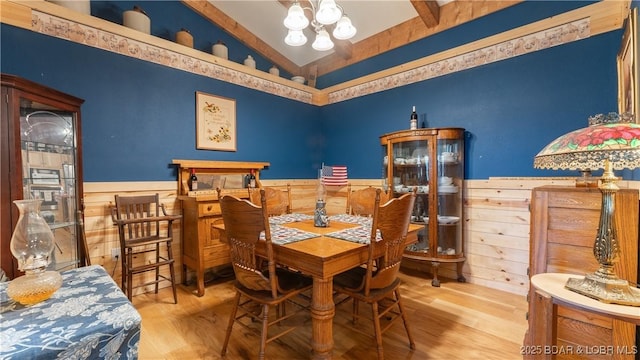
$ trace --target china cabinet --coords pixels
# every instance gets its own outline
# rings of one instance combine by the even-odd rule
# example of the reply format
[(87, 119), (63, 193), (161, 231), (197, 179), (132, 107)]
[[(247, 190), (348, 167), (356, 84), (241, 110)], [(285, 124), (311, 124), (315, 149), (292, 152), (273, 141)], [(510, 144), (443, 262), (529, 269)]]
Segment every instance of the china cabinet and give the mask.
[(11, 279), (19, 275), (17, 264), (10, 251), (10, 239), (20, 213), (12, 201), (22, 199), (42, 199), (40, 212), (52, 230), (55, 240), (50, 269), (64, 270), (89, 264), (83, 229), (83, 203), (80, 110), (83, 100), (19, 77), (2, 73), (2, 105), (0, 131), (0, 240), (1, 267)]
[(456, 263), (457, 281), (464, 282), (462, 267), (465, 260), (463, 245), (462, 197), (464, 180), (464, 128), (423, 128), (389, 133), (381, 136), (383, 172), (383, 186), (395, 197), (416, 190), (417, 194), (411, 222), (424, 224), (424, 229), (418, 237), (418, 242), (407, 247), (404, 254), (405, 258), (431, 262), (433, 275), (432, 286), (439, 286), (438, 269), (441, 263)]
[[(221, 210), (216, 189), (220, 187), (222, 195), (231, 195), (241, 198), (249, 198), (246, 178), (252, 171), (255, 177), (256, 186), (260, 187), (259, 176), (262, 168), (269, 166), (269, 162), (242, 162), (220, 161), (182, 160), (173, 160), (173, 164), (178, 165), (178, 198), (182, 203), (183, 218), (182, 223), (181, 251), (182, 269), (182, 282), (187, 283), (188, 269), (192, 270), (195, 274), (198, 296), (203, 296), (205, 289), (204, 273), (206, 269), (229, 264), (230, 262), (229, 246), (221, 240), (219, 231), (213, 226), (222, 221)], [(198, 189), (194, 191), (189, 188), (189, 182), (192, 172), (198, 177)]]

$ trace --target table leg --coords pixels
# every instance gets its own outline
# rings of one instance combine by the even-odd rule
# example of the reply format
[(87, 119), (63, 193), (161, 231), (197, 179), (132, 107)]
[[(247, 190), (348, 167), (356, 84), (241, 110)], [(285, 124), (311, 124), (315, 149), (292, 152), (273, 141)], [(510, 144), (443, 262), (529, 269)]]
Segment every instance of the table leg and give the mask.
[(333, 319), (335, 313), (335, 306), (333, 300), (333, 287), (332, 278), (325, 279), (313, 277), (313, 288), (311, 309), (312, 325), (312, 339), (313, 359), (332, 359), (333, 337), (332, 331)]

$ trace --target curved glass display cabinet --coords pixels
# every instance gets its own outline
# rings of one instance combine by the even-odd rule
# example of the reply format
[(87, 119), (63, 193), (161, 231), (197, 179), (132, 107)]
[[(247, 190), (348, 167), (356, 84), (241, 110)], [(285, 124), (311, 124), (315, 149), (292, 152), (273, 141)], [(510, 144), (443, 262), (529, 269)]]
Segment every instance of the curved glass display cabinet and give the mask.
[(13, 75), (2, 74), (2, 96), (3, 100), (0, 131), (1, 171), (0, 181), (2, 188), (0, 199), (1, 266), (10, 279), (20, 276), (16, 262), (9, 251), (11, 235), (20, 214), (12, 202), (21, 199), (42, 199), (40, 213), (51, 229), (55, 238), (50, 269), (60, 271), (88, 264), (83, 228), (83, 202), (80, 141), (80, 108), (83, 100)]
[(416, 260), (431, 261), (433, 274), (432, 286), (439, 286), (438, 271), (440, 263), (456, 263), (457, 281), (464, 282), (462, 267), (465, 260), (463, 244), (463, 204), (464, 164), (464, 128), (425, 128), (390, 133), (381, 136), (382, 154), (383, 184), (386, 191), (390, 191), (394, 197), (416, 190), (417, 194), (411, 222), (425, 224), (425, 229), (418, 235), (418, 242), (410, 245), (405, 250), (404, 257)]

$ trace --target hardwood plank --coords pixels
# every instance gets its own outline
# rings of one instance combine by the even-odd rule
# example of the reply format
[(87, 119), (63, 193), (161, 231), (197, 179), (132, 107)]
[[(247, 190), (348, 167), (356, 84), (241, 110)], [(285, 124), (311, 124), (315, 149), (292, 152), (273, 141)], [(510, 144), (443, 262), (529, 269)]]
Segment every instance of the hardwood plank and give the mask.
[[(383, 341), (386, 359), (440, 359), (471, 358), (494, 359), (518, 359), (522, 339), (526, 330), (526, 301), (524, 297), (472, 284), (446, 282), (446, 286), (439, 288), (431, 288), (429, 279), (419, 272), (406, 271), (399, 274), (404, 282), (401, 289), (406, 310), (410, 314), (411, 328), (416, 344), (416, 350), (410, 351), (402, 323), (395, 324), (384, 336)], [(179, 301), (177, 305), (173, 305), (170, 288), (162, 289), (158, 295), (152, 293), (134, 296), (133, 303), (143, 317), (139, 353), (140, 359), (218, 359), (234, 292), (228, 278), (209, 284), (204, 296), (197, 297), (190, 294), (191, 288), (179, 286)], [(376, 350), (373, 339), (351, 331), (347, 326), (351, 304), (346, 303), (336, 308), (337, 316), (334, 322), (334, 359), (360, 359), (375, 358)], [(306, 359), (310, 357), (311, 324), (303, 319), (296, 319), (297, 323), (302, 324), (301, 328), (267, 345), (267, 357), (274, 359)], [(254, 358), (260, 337), (240, 327), (234, 327), (227, 357), (231, 359), (243, 359)], [(361, 313), (366, 314), (369, 309), (362, 305)], [(361, 321), (361, 327), (371, 326), (365, 321)]]

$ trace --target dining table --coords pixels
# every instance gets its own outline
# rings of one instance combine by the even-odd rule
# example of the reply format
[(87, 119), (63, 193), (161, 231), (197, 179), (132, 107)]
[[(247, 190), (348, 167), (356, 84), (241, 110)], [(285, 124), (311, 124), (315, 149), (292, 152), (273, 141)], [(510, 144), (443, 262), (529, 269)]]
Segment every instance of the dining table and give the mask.
[[(333, 320), (335, 313), (335, 305), (333, 299), (333, 276), (366, 263), (368, 259), (369, 245), (371, 234), (372, 218), (346, 214), (330, 215), (328, 227), (315, 227), (312, 215), (294, 213), (270, 217), (270, 229), (274, 255), (277, 263), (293, 268), (311, 277), (313, 281), (311, 304), (312, 332), (311, 346), (313, 359), (331, 359), (334, 344), (333, 337)], [(417, 233), (424, 228), (424, 224), (409, 224), (406, 245), (417, 242)], [(224, 224), (215, 225), (221, 232), (221, 241), (226, 241), (224, 234)], [(266, 255), (265, 247), (261, 247), (259, 242), (256, 251), (258, 255)], [(375, 237), (380, 239), (379, 231)]]

